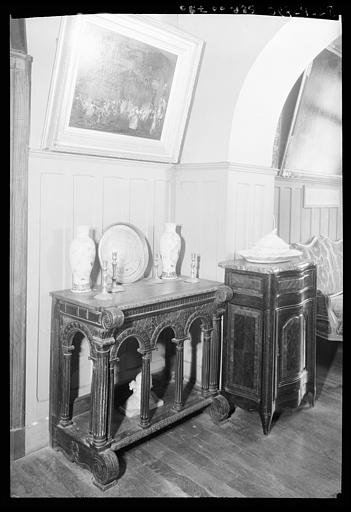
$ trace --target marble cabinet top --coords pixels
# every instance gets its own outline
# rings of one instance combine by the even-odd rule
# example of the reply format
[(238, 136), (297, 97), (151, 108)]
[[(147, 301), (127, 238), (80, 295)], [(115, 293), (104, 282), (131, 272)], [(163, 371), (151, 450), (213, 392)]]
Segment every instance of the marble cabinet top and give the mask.
[(227, 269), (240, 270), (244, 271), (261, 273), (266, 274), (274, 274), (286, 271), (300, 271), (305, 269), (314, 265), (313, 261), (302, 257), (297, 257), (285, 262), (271, 263), (252, 263), (248, 261), (243, 258), (232, 260), (223, 261), (218, 264), (222, 268)]

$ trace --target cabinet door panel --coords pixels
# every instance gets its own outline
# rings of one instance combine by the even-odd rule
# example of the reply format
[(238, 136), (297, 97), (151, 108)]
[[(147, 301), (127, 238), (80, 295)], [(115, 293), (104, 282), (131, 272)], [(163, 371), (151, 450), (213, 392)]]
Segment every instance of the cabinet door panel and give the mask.
[(225, 386), (227, 390), (245, 396), (259, 400), (261, 388), (261, 367), (262, 341), (262, 312), (241, 306), (230, 304), (228, 306), (228, 317), (226, 343), (226, 373)]
[(311, 322), (313, 309), (313, 300), (306, 300), (303, 304), (293, 307), (281, 308), (276, 311), (276, 330), (278, 349), (278, 385), (283, 385), (296, 380), (300, 378), (302, 374), (306, 369), (306, 344), (308, 341), (306, 338), (309, 334), (307, 327)]

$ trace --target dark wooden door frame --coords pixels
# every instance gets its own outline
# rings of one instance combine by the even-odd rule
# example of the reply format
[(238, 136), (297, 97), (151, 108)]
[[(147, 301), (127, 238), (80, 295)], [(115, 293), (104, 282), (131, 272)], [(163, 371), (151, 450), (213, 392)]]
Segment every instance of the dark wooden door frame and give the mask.
[(25, 381), (26, 349), (26, 302), (27, 280), (27, 228), (28, 214), (27, 210), (28, 198), (28, 153), (30, 114), (30, 86), (32, 58), (27, 55), (25, 24), (25, 19), (10, 19), (10, 38), (11, 42), (10, 55), (10, 162), (10, 329), (10, 456), (12, 460), (22, 457), (25, 453)]

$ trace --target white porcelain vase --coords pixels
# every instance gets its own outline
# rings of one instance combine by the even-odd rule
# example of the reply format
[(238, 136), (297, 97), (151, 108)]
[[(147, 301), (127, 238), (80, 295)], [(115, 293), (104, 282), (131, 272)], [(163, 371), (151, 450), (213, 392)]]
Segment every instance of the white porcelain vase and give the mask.
[(94, 241), (90, 238), (89, 233), (90, 229), (89, 226), (81, 225), (77, 227), (77, 236), (71, 243), (69, 256), (72, 273), (72, 292), (83, 293), (91, 290), (90, 283), (90, 276), (95, 259), (96, 249)]
[(169, 280), (177, 278), (176, 270), (176, 266), (179, 256), (181, 245), (181, 241), (180, 237), (176, 232), (177, 223), (165, 223), (165, 230), (161, 236), (160, 241), (160, 251), (162, 262), (162, 271), (161, 278), (164, 279), (169, 279)]

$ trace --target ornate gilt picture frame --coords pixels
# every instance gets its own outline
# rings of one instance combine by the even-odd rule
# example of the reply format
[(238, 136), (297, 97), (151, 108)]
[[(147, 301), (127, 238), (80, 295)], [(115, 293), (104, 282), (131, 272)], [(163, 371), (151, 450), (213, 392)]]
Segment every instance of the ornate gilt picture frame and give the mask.
[(173, 163), (178, 160), (204, 42), (169, 25), (166, 29), (163, 23), (142, 15), (120, 14), (64, 16), (60, 31), (42, 143), (42, 149), (47, 150)]

